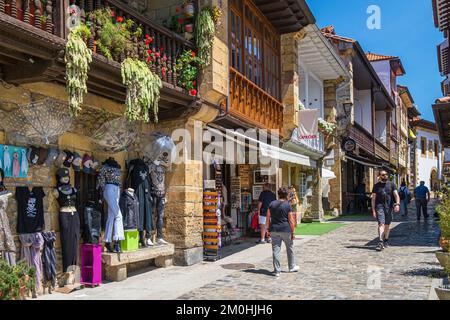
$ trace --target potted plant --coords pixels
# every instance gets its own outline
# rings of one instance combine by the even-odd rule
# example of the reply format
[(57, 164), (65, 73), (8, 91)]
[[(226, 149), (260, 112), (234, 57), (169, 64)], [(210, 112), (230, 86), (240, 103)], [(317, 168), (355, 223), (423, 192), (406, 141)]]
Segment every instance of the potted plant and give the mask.
[[(436, 256), (439, 262), (444, 269), (444, 270), (448, 277), (450, 273), (450, 197), (447, 196), (449, 191), (447, 187), (444, 187), (443, 196), (440, 204), (436, 207), (436, 211), (439, 215), (440, 219), (439, 224), (441, 232), (441, 236), (439, 241), (442, 251), (437, 251)], [(434, 289), (441, 300), (450, 300), (450, 286), (446, 285)]]
[(0, 300), (22, 300), (26, 299), (30, 292), (33, 293), (35, 292), (35, 268), (29, 266), (22, 262), (21, 262), (15, 266), (11, 266), (4, 260), (0, 259)]

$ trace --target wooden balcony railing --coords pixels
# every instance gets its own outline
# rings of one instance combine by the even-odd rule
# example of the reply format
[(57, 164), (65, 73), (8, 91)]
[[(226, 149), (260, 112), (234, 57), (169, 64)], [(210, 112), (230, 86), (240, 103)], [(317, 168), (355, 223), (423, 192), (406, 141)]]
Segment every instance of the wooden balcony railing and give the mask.
[(12, 16), (12, 17), (50, 33), (54, 33), (54, 9), (53, 5), (55, 2), (55, 0), (47, 0), (45, 6), (42, 1), (18, 0), (0, 0), (0, 12)]
[(356, 123), (354, 123), (350, 130), (349, 137), (355, 140), (358, 146), (363, 149), (367, 152), (373, 155), (375, 154), (374, 144), (373, 139), (374, 139), (372, 135), (365, 129), (361, 126)]
[[(134, 28), (141, 27), (144, 32), (140, 38), (134, 37), (133, 41), (134, 43), (133, 49), (137, 51), (139, 58), (145, 60), (145, 34), (153, 38), (150, 49), (154, 52), (158, 49), (158, 52), (163, 51), (153, 62), (151, 67), (152, 71), (159, 75), (163, 81), (178, 87), (178, 75), (174, 68), (181, 53), (186, 49), (194, 49), (193, 43), (184, 39), (183, 37), (163, 27), (152, 21), (135, 10), (130, 6), (119, 0), (71, 0), (69, 4), (74, 4), (80, 8), (82, 13), (80, 17), (81, 22), (85, 22), (89, 12), (99, 9), (105, 8), (109, 8), (118, 16), (133, 20), (135, 24)], [(58, 36), (66, 38), (67, 34), (66, 24), (68, 19), (67, 9), (63, 4), (69, 1), (57, 0), (46, 0), (46, 5), (44, 6), (41, 1), (13, 0), (0, 0), (0, 12), (5, 13), (19, 20)], [(94, 49), (95, 41), (99, 38), (101, 30), (99, 26), (91, 25), (92, 38), (88, 42), (89, 48)], [(120, 62), (126, 58), (125, 53), (113, 56), (113, 61)], [(164, 73), (162, 65), (165, 67)], [(102, 54), (98, 50), (97, 53)]]
[(230, 114), (235, 116), (260, 128), (281, 130), (283, 123), (283, 104), (271, 96), (262, 89), (249, 80), (243, 75), (233, 68), (230, 68)]
[(388, 147), (387, 147), (381, 142), (377, 140), (376, 139), (375, 148), (375, 155), (384, 160), (387, 162), (390, 162), (390, 151)]

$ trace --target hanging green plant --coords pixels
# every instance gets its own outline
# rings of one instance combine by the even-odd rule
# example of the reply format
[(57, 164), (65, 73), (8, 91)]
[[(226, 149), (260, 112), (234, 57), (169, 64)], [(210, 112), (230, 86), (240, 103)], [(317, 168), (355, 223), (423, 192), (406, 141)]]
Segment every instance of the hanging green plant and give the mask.
[(332, 134), (336, 128), (337, 127), (336, 124), (332, 123), (322, 119), (323, 118), (319, 118), (318, 123), (319, 130), (323, 132), (324, 134), (328, 136)]
[(150, 121), (150, 111), (152, 111), (154, 120), (156, 123), (158, 120), (158, 104), (160, 96), (160, 90), (162, 87), (162, 82), (160, 78), (151, 71), (145, 62), (131, 58), (127, 58), (122, 62), (121, 69), (122, 80), (127, 89), (125, 105), (126, 105), (125, 115), (130, 121), (141, 120), (148, 122)]
[(66, 72), (66, 84), (69, 97), (69, 109), (71, 116), (77, 116), (77, 114), (81, 109), (81, 104), (83, 103), (84, 95), (87, 91), (87, 87), (86, 84), (88, 76), (89, 65), (92, 61), (92, 51), (87, 46), (85, 41), (91, 36), (89, 28), (85, 24), (80, 24), (70, 32), (66, 46), (65, 54)]
[(211, 62), (211, 50), (213, 45), (216, 29), (212, 13), (211, 12), (211, 7), (204, 7), (200, 12), (197, 17), (195, 25), (195, 35), (196, 45), (198, 49), (198, 56), (201, 60), (204, 66), (208, 66)]
[(204, 62), (198, 57), (194, 51), (190, 50), (185, 50), (179, 57), (175, 66), (175, 70), (180, 72), (179, 81), (179, 85), (187, 90), (192, 97), (197, 95), (196, 85), (197, 85), (196, 81), (198, 74), (199, 70), (199, 66), (204, 65)]

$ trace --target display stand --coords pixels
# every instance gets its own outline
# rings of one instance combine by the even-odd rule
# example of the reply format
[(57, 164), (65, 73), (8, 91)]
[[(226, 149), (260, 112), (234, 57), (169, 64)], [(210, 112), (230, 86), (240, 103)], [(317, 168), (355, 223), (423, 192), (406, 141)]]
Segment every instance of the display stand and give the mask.
[(217, 213), (218, 209), (219, 197), (219, 192), (205, 191), (203, 194), (203, 219), (204, 223), (203, 230), (203, 236), (204, 258), (205, 260), (214, 261), (220, 259), (219, 249), (220, 245), (220, 236), (221, 230), (220, 217)]
[(86, 285), (93, 286), (97, 286), (101, 284), (102, 280), (102, 249), (101, 245), (89, 244), (81, 244), (80, 249), (81, 265), (80, 263), (81, 273), (80, 283)]
[(121, 248), (124, 252), (135, 251), (139, 249), (139, 234), (138, 230), (125, 230), (124, 233), (125, 239), (120, 241), (120, 244)]

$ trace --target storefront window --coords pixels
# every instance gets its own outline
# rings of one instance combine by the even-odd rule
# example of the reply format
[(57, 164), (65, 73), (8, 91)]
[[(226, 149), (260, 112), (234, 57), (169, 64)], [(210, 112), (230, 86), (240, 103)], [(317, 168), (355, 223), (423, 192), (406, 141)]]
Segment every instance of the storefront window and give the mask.
[(301, 199), (302, 199), (306, 196), (307, 192), (307, 177), (306, 173), (300, 173), (300, 177), (299, 194)]

